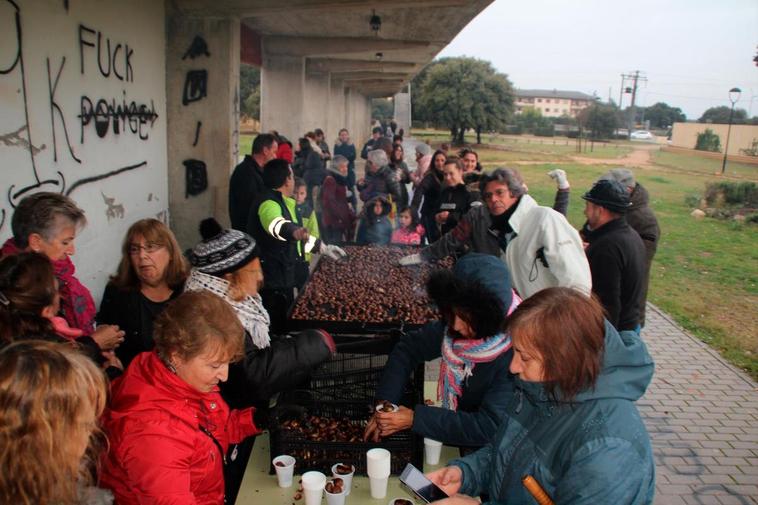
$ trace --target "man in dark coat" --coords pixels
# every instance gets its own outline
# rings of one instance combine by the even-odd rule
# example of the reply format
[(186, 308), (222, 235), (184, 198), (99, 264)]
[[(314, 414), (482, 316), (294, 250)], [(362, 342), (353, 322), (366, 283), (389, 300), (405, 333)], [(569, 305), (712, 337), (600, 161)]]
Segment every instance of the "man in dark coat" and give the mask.
[(645, 247), (645, 269), (643, 283), (643, 295), (640, 316), (640, 325), (644, 327), (645, 321), (645, 309), (652, 261), (657, 249), (660, 238), (661, 232), (656, 216), (649, 206), (649, 192), (635, 180), (634, 174), (629, 169), (619, 168), (613, 169), (603, 175), (601, 179), (615, 180), (623, 184), (630, 196), (631, 205), (626, 214), (626, 219), (628, 223), (640, 236)]
[(490, 441), (500, 423), (502, 414), (513, 397), (514, 385), (509, 369), (513, 354), (509, 335), (501, 334), (501, 326), (513, 304), (513, 296), (508, 269), (496, 256), (470, 253), (458, 260), (453, 271), (440, 271), (432, 274), (427, 284), (428, 293), (443, 313), (444, 321), (430, 322), (420, 330), (406, 335), (399, 340), (389, 357), (375, 395), (377, 403), (387, 400), (398, 405), (402, 401), (403, 391), (412, 371), (422, 363), (442, 357), (439, 384), (442, 407), (419, 404), (412, 408), (402, 407), (395, 413), (378, 412), (369, 422), (364, 437), (376, 439), (409, 428), (419, 435), (470, 450), (482, 447)]
[(623, 185), (616, 181), (600, 180), (582, 197), (586, 202), (585, 213), (589, 230), (586, 237), (589, 244), (586, 250), (592, 277), (592, 290), (599, 298), (607, 312), (607, 318), (618, 331), (628, 330), (639, 331), (639, 318), (642, 298), (645, 267), (645, 248), (640, 237), (628, 224), (624, 216), (630, 206), (629, 195)]
[(252, 147), (252, 155), (246, 155), (243, 161), (236, 166), (231, 177), (229, 187), (229, 214), (232, 228), (241, 231), (247, 231), (247, 221), (250, 211), (257, 199), (266, 190), (262, 177), (264, 164), (272, 159), (276, 158), (278, 146), (274, 136), (270, 134), (260, 134), (254, 139)]
[(361, 156), (364, 160), (368, 160), (368, 153), (372, 150), (376, 149), (375, 145), (376, 141), (382, 137), (383, 132), (382, 128), (377, 126), (373, 128), (372, 132), (372, 136), (364, 145), (361, 152)]

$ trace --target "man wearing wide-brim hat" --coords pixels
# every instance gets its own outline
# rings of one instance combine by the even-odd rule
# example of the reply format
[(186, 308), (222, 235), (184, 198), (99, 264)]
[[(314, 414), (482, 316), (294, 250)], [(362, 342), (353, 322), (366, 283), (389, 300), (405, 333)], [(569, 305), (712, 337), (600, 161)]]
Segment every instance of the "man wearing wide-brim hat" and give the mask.
[(627, 223), (625, 215), (631, 205), (628, 192), (622, 184), (614, 180), (598, 180), (593, 187), (581, 197), (586, 201), (585, 213), (589, 230), (586, 234), (587, 245), (586, 252), (590, 267), (592, 279), (592, 290), (599, 298), (606, 310), (608, 320), (619, 330), (632, 330), (639, 331), (645, 269), (645, 248), (641, 238)]

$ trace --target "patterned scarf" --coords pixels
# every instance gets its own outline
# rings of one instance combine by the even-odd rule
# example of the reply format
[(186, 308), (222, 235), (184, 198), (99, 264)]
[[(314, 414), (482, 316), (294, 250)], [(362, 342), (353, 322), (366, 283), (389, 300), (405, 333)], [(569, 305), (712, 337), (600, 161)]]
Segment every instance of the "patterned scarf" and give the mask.
[(476, 364), (490, 362), (509, 350), (511, 346), (511, 337), (502, 333), (483, 339), (455, 339), (448, 334), (446, 329), (442, 350), (442, 358), (438, 383), (437, 394), (438, 400), (442, 399), (442, 407), (453, 411), (457, 410), (458, 398), (462, 393), (462, 385), (465, 379), (473, 374), (473, 370)]
[(269, 315), (263, 306), (260, 295), (248, 295), (240, 301), (234, 301), (228, 296), (229, 282), (221, 278), (203, 273), (193, 268), (185, 286), (185, 291), (209, 291), (219, 296), (229, 303), (235, 311), (243, 327), (250, 336), (255, 347), (259, 349), (269, 347), (270, 343), (269, 329), (270, 323)]
[[(94, 322), (96, 314), (95, 304), (90, 292), (75, 276), (75, 267), (70, 258), (67, 256), (62, 259), (51, 262), (53, 266), (55, 275), (59, 282), (61, 313), (70, 327), (82, 330), (85, 335), (91, 335), (94, 331)], [(12, 237), (2, 246), (2, 255), (10, 255), (22, 252), (16, 245)]]

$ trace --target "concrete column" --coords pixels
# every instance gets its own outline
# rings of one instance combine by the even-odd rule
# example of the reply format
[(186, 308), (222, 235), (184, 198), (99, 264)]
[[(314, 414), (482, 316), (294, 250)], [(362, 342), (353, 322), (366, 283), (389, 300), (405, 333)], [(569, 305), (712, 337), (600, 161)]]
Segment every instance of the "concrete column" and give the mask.
[(261, 131), (276, 130), (291, 140), (294, 144), (303, 133), (303, 119), (306, 81), (305, 76), (305, 58), (301, 56), (288, 56), (284, 55), (266, 56), (266, 38), (263, 38), (263, 65), (261, 69)]
[(410, 138), (411, 114), (411, 104), (410, 93), (404, 92), (394, 94), (394, 111), (393, 115), (398, 126), (398, 129), (403, 128), (406, 136)]
[(304, 106), (301, 114), (302, 122), (300, 134), (319, 128), (328, 131), (326, 123), (330, 108), (330, 73), (319, 73), (317, 74), (306, 74), (305, 80), (304, 97)]
[(329, 109), (327, 114), (327, 118), (325, 131), (331, 147), (337, 140), (339, 130), (347, 126), (344, 119), (345, 111), (345, 100), (344, 85), (342, 80), (336, 79), (332, 76), (330, 82), (330, 90)]
[(236, 163), (239, 109), (238, 105), (240, 49), (239, 42), (239, 19), (191, 19), (173, 10), (169, 3), (167, 7), (166, 66), (169, 203), (171, 227), (183, 249), (192, 246), (199, 240), (198, 225), (203, 218), (213, 216), (224, 226), (228, 226), (228, 188), (230, 173)]

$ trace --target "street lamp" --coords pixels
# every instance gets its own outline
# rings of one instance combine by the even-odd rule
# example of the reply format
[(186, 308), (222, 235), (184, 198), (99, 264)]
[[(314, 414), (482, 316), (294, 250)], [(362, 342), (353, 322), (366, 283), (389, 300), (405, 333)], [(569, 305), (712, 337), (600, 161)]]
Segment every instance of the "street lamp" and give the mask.
[(728, 147), (735, 103), (739, 100), (741, 92), (739, 88), (735, 87), (729, 90), (729, 99), (731, 103), (731, 107), (729, 119), (728, 130), (725, 144), (723, 161), (721, 174), (723, 175), (725, 171), (727, 160)]

